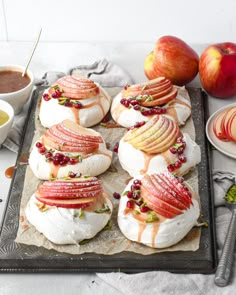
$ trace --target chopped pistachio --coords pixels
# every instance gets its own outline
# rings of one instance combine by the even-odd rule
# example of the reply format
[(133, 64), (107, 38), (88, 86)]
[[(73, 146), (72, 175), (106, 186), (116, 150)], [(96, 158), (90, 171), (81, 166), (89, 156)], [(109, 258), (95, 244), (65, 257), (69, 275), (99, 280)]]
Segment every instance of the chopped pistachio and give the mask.
[(154, 211), (150, 211), (146, 214), (148, 215), (146, 220), (144, 221), (147, 223), (155, 222), (155, 221), (159, 220), (159, 219), (155, 212)]
[(74, 215), (75, 218), (84, 219), (84, 212), (80, 207)]
[(98, 213), (100, 214), (101, 213), (110, 213), (111, 212), (110, 208), (106, 205), (105, 207), (98, 209), (93, 212)]

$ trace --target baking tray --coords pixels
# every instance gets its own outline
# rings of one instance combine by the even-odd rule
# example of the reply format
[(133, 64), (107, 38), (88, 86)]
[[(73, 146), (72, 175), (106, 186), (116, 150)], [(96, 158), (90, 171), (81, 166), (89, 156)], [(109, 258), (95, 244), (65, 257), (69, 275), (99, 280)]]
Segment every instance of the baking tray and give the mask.
[(163, 252), (149, 255), (142, 255), (130, 252), (123, 252), (113, 255), (104, 255), (92, 253), (87, 253), (79, 255), (74, 255), (62, 253), (40, 247), (14, 243), (18, 228), (20, 202), (23, 188), (26, 165), (20, 164), (20, 160), (23, 155), (29, 151), (34, 133), (35, 126), (34, 121), (34, 115), (39, 94), (44, 88), (39, 86), (33, 93), (28, 115), (25, 125), (22, 142), (16, 163), (16, 167), (11, 186), (0, 232), (0, 272), (103, 272), (120, 271), (129, 273), (133, 273), (157, 270), (163, 270), (178, 273), (214, 273), (217, 263), (214, 215), (214, 206), (212, 192), (212, 185), (211, 168), (208, 142), (205, 135), (205, 126), (207, 115), (207, 107), (205, 94), (198, 88), (188, 88), (193, 110), (192, 115), (196, 131), (196, 140), (201, 148), (201, 162), (198, 166), (199, 178), (199, 192), (201, 200), (203, 219), (208, 222), (208, 227), (203, 227), (201, 233), (200, 248), (196, 251)]

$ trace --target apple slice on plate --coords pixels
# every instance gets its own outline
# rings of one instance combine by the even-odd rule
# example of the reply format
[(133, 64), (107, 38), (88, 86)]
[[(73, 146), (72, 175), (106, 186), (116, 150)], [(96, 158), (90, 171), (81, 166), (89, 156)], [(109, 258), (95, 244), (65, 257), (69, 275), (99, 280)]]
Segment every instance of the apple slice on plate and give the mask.
[(221, 108), (211, 115), (207, 122), (206, 127), (206, 134), (211, 144), (218, 150), (224, 154), (232, 158), (236, 159), (236, 103), (233, 103)]

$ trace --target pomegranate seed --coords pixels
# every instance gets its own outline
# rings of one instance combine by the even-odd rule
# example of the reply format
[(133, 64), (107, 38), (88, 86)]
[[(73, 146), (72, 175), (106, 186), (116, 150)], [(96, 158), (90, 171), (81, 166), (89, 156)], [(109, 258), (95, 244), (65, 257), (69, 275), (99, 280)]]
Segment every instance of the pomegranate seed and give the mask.
[(119, 102), (127, 108), (129, 107), (130, 103), (130, 101), (126, 99), (122, 98), (124, 99), (119, 100), (121, 101)]
[(141, 107), (140, 108), (140, 104), (139, 106), (138, 104), (133, 107), (133, 109), (137, 111), (139, 111)]
[(146, 122), (144, 121), (140, 121), (142, 122), (138, 122), (132, 127), (137, 128), (138, 128), (144, 125), (145, 125)]
[(65, 166), (67, 163), (64, 159), (59, 162), (59, 163), (61, 166)]
[(109, 116), (108, 115), (106, 116), (102, 119), (102, 123), (107, 123), (109, 120)]
[(59, 96), (57, 97), (60, 97), (62, 93), (61, 92), (59, 89), (56, 89), (55, 93)]
[(81, 109), (83, 107), (82, 103), (78, 102), (76, 104), (75, 102), (73, 106), (77, 109)]
[(74, 158), (70, 158), (69, 164), (70, 163), (72, 165), (74, 165), (78, 163), (80, 161), (78, 159)]
[(187, 158), (183, 155), (182, 154), (178, 156), (178, 159), (183, 163), (185, 163), (187, 160)]
[(142, 111), (141, 114), (144, 116), (149, 116), (150, 115), (148, 110), (144, 110), (146, 111)]
[(73, 172), (69, 172), (68, 176), (71, 178), (75, 178), (77, 174)]
[(136, 178), (133, 182), (133, 184), (137, 184), (141, 185), (141, 180), (137, 179)]
[(134, 196), (133, 194), (133, 199), (136, 200), (138, 200), (140, 197), (140, 191), (135, 191)]
[(179, 147), (177, 151), (177, 152), (179, 155), (183, 153), (184, 152), (184, 148), (183, 147)]
[(38, 150), (40, 154), (44, 154), (46, 152), (46, 148), (43, 146), (39, 148), (38, 149)]
[(132, 191), (129, 191), (127, 194), (127, 198), (132, 199), (134, 196)]
[(71, 102), (67, 101), (66, 101), (64, 105), (64, 106), (68, 107), (72, 107), (73, 105)]
[(52, 157), (52, 153), (51, 152), (47, 152), (45, 155), (46, 158), (51, 158)]
[(182, 166), (182, 162), (178, 160), (177, 160), (174, 165), (175, 168), (180, 168)]
[(140, 190), (140, 185), (138, 184), (133, 184), (131, 185), (131, 189), (132, 191), (136, 190)]
[(183, 140), (182, 144), (182, 148), (185, 149), (186, 148), (186, 144)]
[(136, 201), (135, 203), (139, 206), (143, 205), (143, 201)]
[(167, 109), (165, 108), (161, 108), (161, 114), (166, 114), (167, 113)]
[(134, 202), (131, 200), (129, 200), (128, 202), (127, 200), (126, 207), (130, 209), (134, 208)]
[(54, 156), (54, 157), (60, 159), (61, 161), (64, 157), (65, 156), (61, 153), (56, 153)]
[(116, 142), (114, 148), (113, 147), (113, 152), (118, 153), (119, 146), (119, 142)]
[(59, 161), (57, 159), (53, 159), (53, 163), (55, 166), (59, 165)]
[(133, 100), (129, 103), (133, 106), (139, 105), (138, 101), (137, 100)]
[(50, 99), (50, 98), (49, 94), (45, 93), (44, 95), (43, 93), (43, 98), (45, 101), (49, 101)]
[(178, 143), (182, 143), (183, 141), (183, 137), (178, 137), (176, 141)]
[(159, 108), (154, 108), (153, 111), (154, 114), (161, 114), (161, 109)]
[(67, 164), (70, 160), (71, 159), (67, 156), (66, 157), (65, 155), (64, 160)]
[(177, 152), (176, 148), (172, 147), (169, 149), (172, 154), (176, 154)]
[(115, 192), (114, 191), (113, 196), (114, 198), (118, 200), (122, 197), (121, 196), (119, 193)]
[(37, 148), (40, 148), (44, 145), (40, 142), (37, 142), (36, 145)]
[(57, 94), (59, 93), (55, 92), (53, 94), (52, 92), (52, 97), (55, 98), (59, 98), (61, 96)]
[(169, 164), (167, 167), (167, 168), (169, 172), (173, 172), (175, 169), (175, 168), (173, 164)]
[(141, 207), (140, 210), (142, 213), (147, 213), (145, 212), (149, 211), (149, 208), (145, 206), (143, 207)]

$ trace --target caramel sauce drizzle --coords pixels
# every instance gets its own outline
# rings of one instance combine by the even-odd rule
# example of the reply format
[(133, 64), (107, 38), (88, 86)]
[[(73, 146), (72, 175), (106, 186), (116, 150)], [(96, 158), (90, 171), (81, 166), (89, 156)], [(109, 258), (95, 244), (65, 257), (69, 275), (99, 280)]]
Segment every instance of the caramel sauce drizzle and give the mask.
[(143, 175), (144, 174), (147, 172), (150, 164), (150, 162), (155, 155), (144, 153), (143, 152), (144, 160), (144, 165), (143, 169), (142, 169), (138, 172), (141, 172), (139, 173)]
[(80, 109), (74, 108), (76, 107), (71, 107), (71, 110), (74, 116), (76, 124), (80, 124), (80, 116), (79, 114), (80, 110), (85, 109), (91, 108), (92, 107), (98, 105), (101, 110), (103, 118), (104, 116), (105, 118), (105, 112), (104, 108), (102, 104), (102, 99), (104, 99), (105, 98), (108, 102), (109, 100), (109, 99), (105, 94), (103, 91), (101, 96), (101, 94), (98, 95), (98, 99), (95, 101), (89, 104), (85, 105)]
[(8, 178), (12, 178), (14, 173), (15, 167), (16, 166), (10, 166), (12, 167), (8, 167), (5, 171), (5, 176)]

